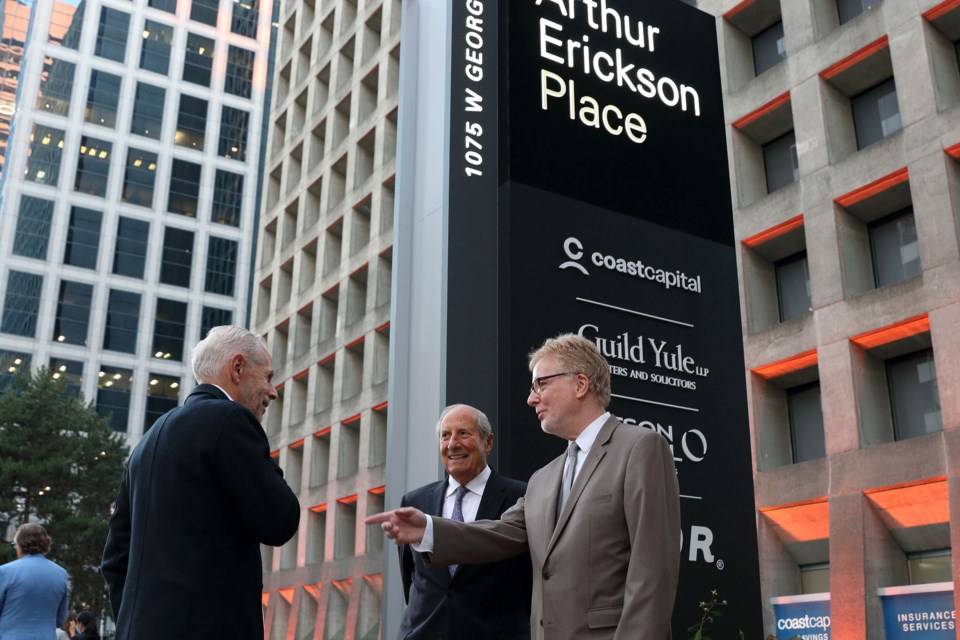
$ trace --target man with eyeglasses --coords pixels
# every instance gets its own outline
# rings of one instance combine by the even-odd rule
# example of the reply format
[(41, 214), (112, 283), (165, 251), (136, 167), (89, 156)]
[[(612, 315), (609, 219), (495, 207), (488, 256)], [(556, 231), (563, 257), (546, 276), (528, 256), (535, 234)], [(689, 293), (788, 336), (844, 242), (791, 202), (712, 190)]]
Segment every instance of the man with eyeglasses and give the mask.
[(527, 551), (531, 553), (533, 572), (531, 637), (546, 640), (574, 640), (582, 638), (665, 640), (671, 638), (670, 623), (678, 578), (680, 546), (679, 492), (672, 455), (666, 440), (653, 431), (623, 424), (605, 410), (610, 400), (609, 365), (590, 340), (567, 333), (547, 341), (529, 356), (533, 382), (527, 402), (535, 411), (543, 431), (568, 440), (568, 451), (533, 474), (524, 497), (498, 519), (465, 524), (428, 516), (413, 508), (403, 508), (369, 517), (367, 524), (380, 523), (387, 535), (399, 544), (411, 544), (434, 565), (500, 560)]
[[(487, 564), (429, 566), (422, 555), (406, 544), (399, 547), (401, 574), (407, 606), (401, 622), (397, 640), (479, 640), (528, 639), (531, 595), (530, 558), (526, 553), (501, 561)], [(525, 494), (526, 483), (502, 476), (487, 466), (487, 457), (493, 446), (494, 436), (490, 422), (484, 413), (471, 406), (459, 404), (444, 408), (436, 427), (440, 455), (447, 477), (409, 492), (402, 498), (401, 505), (416, 507), (429, 514), (467, 522), (498, 517)]]

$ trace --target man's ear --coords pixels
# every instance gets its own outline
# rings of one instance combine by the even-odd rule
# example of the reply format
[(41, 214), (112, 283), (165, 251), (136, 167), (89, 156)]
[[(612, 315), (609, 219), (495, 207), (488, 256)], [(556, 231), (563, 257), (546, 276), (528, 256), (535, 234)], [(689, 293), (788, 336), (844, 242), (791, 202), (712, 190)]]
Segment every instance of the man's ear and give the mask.
[(589, 394), (591, 382), (587, 376), (583, 374), (577, 374), (576, 379), (577, 385), (576, 392), (576, 396), (579, 400)]
[(236, 354), (230, 361), (229, 368), (230, 366), (230, 379), (234, 384), (238, 384), (242, 376), (245, 366), (245, 362), (242, 354)]

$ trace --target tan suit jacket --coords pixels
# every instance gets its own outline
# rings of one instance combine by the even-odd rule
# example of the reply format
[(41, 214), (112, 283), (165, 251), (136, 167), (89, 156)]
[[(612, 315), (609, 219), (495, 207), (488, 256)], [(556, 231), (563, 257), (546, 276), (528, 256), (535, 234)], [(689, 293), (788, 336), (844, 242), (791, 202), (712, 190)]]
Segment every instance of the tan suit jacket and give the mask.
[(560, 456), (532, 475), (525, 497), (495, 521), (487, 520), (466, 524), (434, 517), (434, 550), (429, 560), (434, 564), (492, 562), (529, 550), (532, 559), (533, 587), (531, 614), (531, 636), (538, 640), (614, 639), (619, 640), (663, 640), (671, 638), (670, 625), (678, 578), (681, 533), (678, 488), (673, 460), (666, 439), (647, 429), (626, 425), (611, 417), (602, 427), (577, 476), (569, 498), (557, 521), (556, 508), (565, 455)]

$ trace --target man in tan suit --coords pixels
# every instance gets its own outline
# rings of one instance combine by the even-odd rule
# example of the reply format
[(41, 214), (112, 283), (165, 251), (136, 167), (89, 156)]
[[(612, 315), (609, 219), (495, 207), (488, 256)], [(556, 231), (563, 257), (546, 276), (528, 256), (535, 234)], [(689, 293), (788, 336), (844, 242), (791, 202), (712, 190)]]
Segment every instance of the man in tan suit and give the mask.
[(403, 508), (369, 517), (366, 524), (380, 523), (385, 533), (399, 544), (412, 544), (436, 565), (498, 561), (530, 550), (533, 571), (531, 630), (533, 638), (545, 640), (575, 640), (583, 638), (663, 640), (671, 638), (670, 624), (678, 577), (680, 545), (679, 493), (672, 456), (666, 441), (653, 431), (623, 424), (605, 410), (610, 400), (610, 378), (608, 364), (590, 340), (570, 334), (547, 340), (542, 347), (531, 354), (529, 363), (533, 381), (527, 403), (533, 407), (543, 430), (571, 442), (567, 452), (533, 474), (524, 497), (498, 519), (465, 524), (427, 516), (417, 509)]

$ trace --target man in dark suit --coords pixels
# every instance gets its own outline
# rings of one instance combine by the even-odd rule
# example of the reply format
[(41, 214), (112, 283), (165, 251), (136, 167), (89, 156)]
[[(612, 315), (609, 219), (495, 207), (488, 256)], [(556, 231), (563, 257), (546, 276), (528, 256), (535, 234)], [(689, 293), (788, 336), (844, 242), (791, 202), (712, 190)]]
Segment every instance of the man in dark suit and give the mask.
[(149, 640), (169, 637), (173, 623), (177, 638), (263, 640), (261, 600), (262, 580), (260, 544), (281, 546), (297, 532), (300, 515), (299, 501), (284, 481), (280, 468), (270, 457), (268, 440), (259, 422), (277, 393), (272, 381), (272, 359), (261, 338), (239, 327), (214, 327), (193, 351), (192, 367), (199, 384), (182, 405), (161, 417), (135, 448), (125, 470), (110, 525), (101, 568), (106, 580), (116, 621), (116, 640)]
[[(453, 567), (428, 565), (421, 554), (404, 545), (399, 548), (401, 572), (407, 606), (400, 625), (398, 640), (489, 640), (529, 638), (529, 623), (531, 584), (529, 555), (525, 553), (510, 559), (487, 564), (463, 565)], [(481, 411), (466, 405), (453, 405), (443, 410), (437, 425), (440, 455), (448, 476), (444, 480), (424, 486), (405, 495), (400, 505), (416, 507), (426, 513), (471, 522), (477, 519), (495, 519), (524, 495), (526, 483), (504, 477), (489, 468), (485, 459), (493, 445), (494, 437), (489, 420)]]
[(530, 551), (533, 571), (531, 631), (536, 640), (625, 639), (664, 640), (671, 637), (670, 623), (679, 573), (680, 535), (679, 492), (672, 455), (666, 440), (651, 430), (625, 425), (605, 411), (611, 397), (609, 365), (591, 341), (569, 334), (548, 340), (530, 356), (532, 383), (527, 402), (534, 409), (543, 431), (568, 440), (568, 451), (533, 474), (525, 497), (498, 519), (467, 524), (431, 517), (409, 507), (369, 517), (366, 524), (380, 523), (387, 535), (399, 543), (415, 545), (434, 566), (454, 562), (487, 562)]

